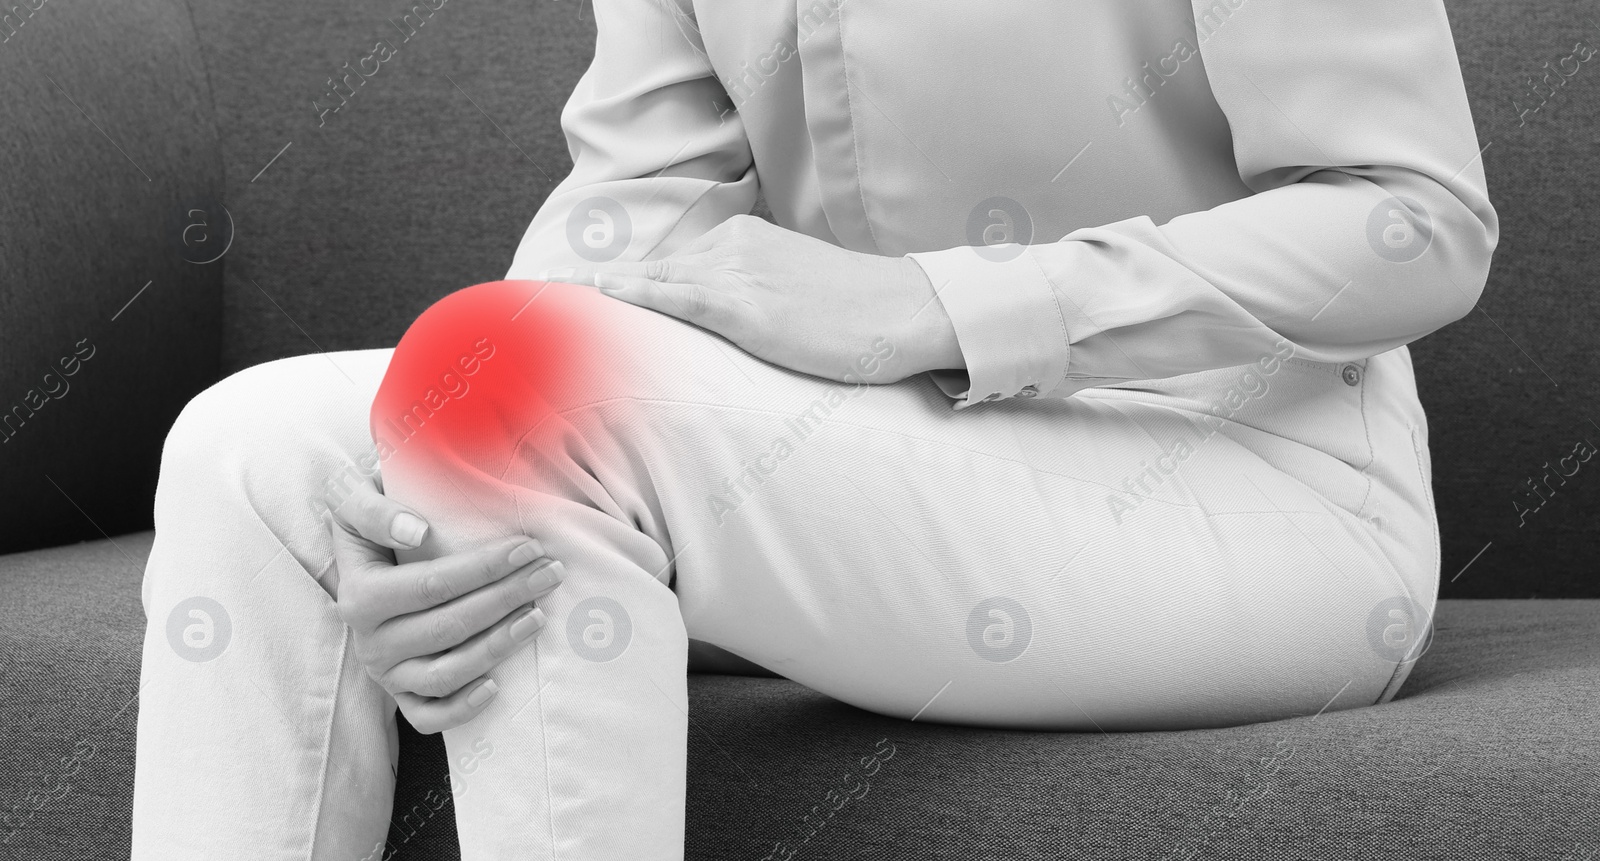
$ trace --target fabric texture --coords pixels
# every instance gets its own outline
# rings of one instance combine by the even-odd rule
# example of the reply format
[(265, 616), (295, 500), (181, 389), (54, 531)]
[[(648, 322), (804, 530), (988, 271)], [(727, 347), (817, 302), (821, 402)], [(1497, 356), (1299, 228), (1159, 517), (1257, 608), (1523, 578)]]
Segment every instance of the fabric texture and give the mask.
[[(571, 167), (558, 113), (595, 52), (592, 4), (475, 2), (344, 8), (291, 0), (268, 7), (231, 0), (205, 4), (64, 8), (32, 0), (40, 6), (14, 34), (0, 26), (7, 62), (22, 61), (14, 80), (29, 82), (13, 128), (68, 135), (71, 147), (30, 140), (18, 158), (94, 157), (119, 178), (81, 191), (107, 203), (107, 222), (88, 217), (64, 178), (31, 207), (5, 215), (0, 244), (20, 236), (89, 237), (51, 248), (4, 320), (20, 384), (4, 394), (14, 405), (67, 346), (88, 335), (149, 279), (155, 282), (109, 329), (135, 322), (184, 337), (105, 343), (141, 360), (99, 369), (117, 378), (89, 395), (92, 361), (57, 407), (75, 417), (34, 425), (55, 439), (70, 435), (70, 458), (44, 451), (0, 463), (8, 483), (39, 464), (110, 534), (147, 527), (162, 430), (190, 395), (217, 378), (215, 328), (176, 306), (213, 316), (218, 294), (213, 286), (161, 290), (176, 283), (141, 262), (162, 240), (154, 235), (100, 261), (108, 237), (179, 220), (191, 194), (148, 197), (144, 181), (122, 186), (123, 159), (38, 73), (49, 73), (149, 173), (156, 148), (212, 146), (215, 153), (184, 155), (184, 181), (199, 181), (207, 163), (221, 166), (225, 205), (241, 229), (226, 257), (210, 267), (182, 266), (224, 280), (226, 311), (219, 338), (223, 371), (313, 350), (391, 347), (418, 313), (455, 288), (502, 276), (539, 205)], [(1570, 479), (1524, 523), (1515, 505), (1540, 499), (1527, 486), (1583, 438), (1600, 443), (1587, 411), (1600, 394), (1600, 357), (1586, 322), (1600, 312), (1600, 292), (1588, 288), (1600, 266), (1600, 210), (1584, 204), (1600, 194), (1600, 144), (1591, 123), (1600, 112), (1600, 89), (1587, 85), (1591, 61), (1570, 77), (1576, 42), (1597, 43), (1576, 26), (1588, 7), (1575, 0), (1450, 0), (1446, 4), (1501, 232), (1489, 284), (1473, 313), (1412, 345), (1421, 400), (1430, 414), (1447, 595), (1462, 597), (1590, 597), (1600, 594), (1586, 572), (1600, 482)], [(101, 536), (40, 474), (37, 493), (16, 493), (17, 506), (4, 537), (19, 548)], [(378, 38), (390, 38), (400, 52), (319, 126), (314, 100), (329, 104), (330, 78), (366, 55)], [(184, 91), (164, 81), (165, 68), (181, 72), (211, 103), (193, 123), (182, 105), (115, 114), (116, 106), (152, 103), (128, 87)], [(139, 470), (122, 482), (62, 481), (79, 468)], [(105, 289), (94, 309), (24, 297), (77, 295)], [(1169, 108), (1174, 84), (1128, 118), (1131, 125)], [(120, 287), (75, 266), (131, 266)], [(1074, 180), (1096, 150), (1093, 145), (1055, 184)], [(427, 19), (398, 33), (388, 21), (407, 13)], [(1169, 56), (1172, 45), (1154, 45), (1134, 67)], [(1083, 145), (1065, 143), (1047, 182)], [(155, 348), (177, 351), (165, 372), (150, 359)], [(166, 209), (148, 216), (113, 216), (154, 202)], [(1107, 80), (1095, 113), (1125, 84)], [(177, 303), (140, 317), (150, 299)], [(762, 176), (763, 183), (794, 183), (803, 177)], [(2, 246), (12, 266), (24, 244)], [(954, 241), (965, 235), (965, 221), (950, 226)], [(129, 94), (102, 102), (99, 91)], [(102, 433), (119, 428), (115, 447)], [(120, 49), (142, 52), (123, 63)]]
[[(1352, 725), (1364, 711), (1322, 715), (1319, 767), (1230, 818), (1207, 812), (1260, 789), (1259, 774), (1205, 754), (1226, 734), (1246, 766), (1276, 752), (1274, 726), (1109, 738), (966, 731), (927, 751), (916, 811), (855, 801), (803, 850), (810, 857), (851, 857), (868, 836), (895, 833), (896, 847), (971, 857), (972, 844), (994, 844), (1014, 858), (1036, 833), (1069, 833), (1068, 847), (1119, 859), (1140, 836), (1182, 834), (1217, 858), (1362, 856), (1400, 849), (1414, 857), (1582, 857), (1595, 840), (1572, 812), (1594, 809), (1594, 602), (1443, 600), (1439, 639), (1377, 723)], [(449, 4), (326, 126), (318, 128), (308, 95), (406, 10), (342, 10), (294, 0), (270, 7), (234, 2), (195, 5), (198, 49), (213, 99), (229, 208), (253, 226), (229, 255), (226, 368), (319, 349), (391, 346), (414, 316), (447, 291), (502, 273), (518, 235), (570, 162), (553, 117), (593, 51), (593, 22), (587, 4)], [(1528, 86), (1571, 52), (1583, 6), (1566, 0), (1511, 4), (1456, 0), (1447, 2), (1502, 235), (1488, 289), (1473, 314), (1414, 345), (1418, 386), (1430, 419), (1448, 595), (1467, 597), (1593, 596), (1591, 566), (1599, 483), (1571, 480), (1521, 528), (1510, 492), (1593, 430), (1581, 420), (1597, 397), (1600, 362), (1591, 331), (1600, 211), (1583, 203), (1596, 196), (1600, 89), (1584, 85), (1591, 67), (1543, 98)], [(6, 843), (20, 857), (127, 857), (139, 576), (149, 535), (117, 537), (127, 558), (103, 541), (0, 559), (2, 687), (26, 695), (0, 699), (5, 774), (17, 781), (0, 812), (12, 815), (38, 794), (53, 796)], [(870, 752), (890, 722), (783, 683), (690, 676), (689, 857), (748, 858), (746, 839), (763, 853), (809, 829), (798, 817), (825, 802), (832, 766)], [(405, 857), (455, 858), (451, 808), (435, 809), (421, 792), (448, 782), (440, 739), (402, 731), (400, 787), (391, 839)], [(176, 408), (191, 393), (134, 362), (140, 382), (105, 422), (70, 423), (85, 435), (76, 455), (140, 458), (153, 480), (158, 433), (141, 450), (130, 436), (104, 437), (163, 396)], [(125, 17), (87, 7), (68, 29), (96, 39), (93, 50), (65, 51), (89, 92), (150, 74), (145, 62), (117, 63), (107, 46), (148, 46)], [(83, 216), (57, 193), (6, 219), (0, 243), (35, 218), (55, 237)], [(2, 50), (10, 51), (65, 9), (46, 3)], [(863, 747), (799, 746), (826, 730), (832, 739), (855, 730)], [(204, 323), (162, 328), (190, 347), (207, 337)], [(115, 125), (132, 130), (176, 115), (144, 109)], [(1187, 792), (1172, 792), (1142, 762), (1185, 776)], [(39, 289), (83, 290), (89, 280), (61, 274)], [(28, 56), (66, 86), (53, 51)], [(182, 146), (204, 136), (161, 133), (147, 140)], [(99, 258), (80, 251), (49, 256), (54, 266)], [(180, 32), (172, 14), (125, 7)], [(116, 101), (93, 104), (72, 93), (97, 122)], [(91, 515), (114, 532), (112, 511), (89, 505)], [(1417, 777), (1446, 761), (1450, 780)], [(130, 505), (119, 516), (142, 521), (149, 508)], [(1143, 760), (1108, 746), (1144, 746)], [(114, 224), (91, 227), (97, 248)], [(127, 314), (160, 295), (153, 285)], [(10, 484), (20, 458), (0, 465)], [(72, 148), (34, 147), (54, 159)], [(51, 322), (71, 330), (77, 312)]]
[[(597, 53), (561, 115), (575, 165), (531, 222), (507, 277), (525, 278), (542, 268), (587, 260), (659, 258), (755, 203), (757, 173), (777, 224), (853, 250), (913, 257), (945, 300), (977, 391), (962, 391), (960, 405), (1009, 397), (1067, 396), (1086, 387), (1175, 376), (1248, 363), (1284, 339), (1306, 360), (1343, 363), (1393, 350), (1468, 313), (1481, 290), (1498, 233), (1443, 3), (1287, 8), (1203, 2), (1161, 9), (1038, 5), (1002, 11), (961, 3), (937, 4), (912, 21), (900, 11), (846, 3), (723, 13), (676, 0), (597, 2)], [(1121, 69), (1145, 69), (1143, 80), (1109, 97), (1094, 85)], [(739, 63), (770, 46), (782, 47), (752, 75)], [(993, 99), (992, 78), (973, 69), (1002, 70), (1012, 93)], [(943, 100), (958, 107), (953, 114), (922, 109)], [(604, 242), (573, 227), (604, 227)]]
[[(1295, 360), (1181, 377), (1144, 387), (957, 412), (925, 377), (887, 385), (834, 383), (767, 364), (692, 326), (576, 285), (504, 280), (458, 291), (418, 318), (385, 366), (386, 352), (332, 353), (257, 365), (210, 388), (187, 407), (167, 441), (143, 602), (146, 615), (133, 857), (175, 859), (249, 850), (261, 859), (371, 852), (387, 812), (392, 702), (352, 658), (349, 635), (321, 581), (332, 560), (319, 502), (327, 477), (349, 474), (367, 452), (365, 403), (387, 493), (434, 524), (424, 547), (401, 558), (435, 557), (515, 534), (535, 536), (572, 576), (539, 604), (553, 623), (493, 673), (502, 691), (479, 719), (445, 733), (464, 857), (680, 858), (683, 839), (687, 638), (696, 637), (845, 702), (888, 716), (976, 727), (1117, 731), (1225, 726), (1371, 705), (1393, 696), (1434, 609), (1437, 560), (1417, 407), (1403, 350), (1347, 367)], [(1251, 404), (1220, 419), (1207, 408), (1244, 374), (1257, 380)], [(187, 614), (204, 622), (205, 649), (173, 641)], [(1166, 470), (1132, 484), (1129, 473), (1177, 457)]]
[[(1600, 805), (1593, 726), (1600, 717), (1600, 601), (1443, 601), (1438, 605), (1436, 637), (1396, 698), (1382, 707), (1229, 729), (1109, 735), (957, 729), (875, 716), (783, 680), (690, 675), (687, 858), (709, 861), (761, 859), (781, 841), (800, 848), (795, 857), (912, 859), (970, 854), (973, 846), (992, 847), (992, 858), (1055, 858), (1065, 847), (1084, 858), (1123, 859), (1135, 847), (1151, 857), (1292, 858), (1362, 857), (1396, 851), (1416, 859), (1584, 857), (1598, 839), (1583, 812)], [(0, 558), (0, 678), (4, 679), (0, 773), (16, 776), (0, 807), (0, 843), (16, 858), (127, 859), (132, 785), (140, 575), (153, 535), (145, 533)], [(388, 839), (402, 860), (441, 861), (457, 858), (452, 805), (436, 808), (423, 793), (449, 785), (441, 737), (417, 735), (402, 723), (396, 811)], [(886, 738), (898, 751), (870, 778), (861, 762)], [(872, 788), (829, 816), (829, 791), (850, 789), (865, 779)], [(27, 801), (38, 794), (47, 799), (30, 817)]]
[(80, 3), (15, 0), (0, 7), (0, 79), (6, 82), (0, 113), (0, 432), (0, 554), (147, 529), (161, 441), (183, 404), (219, 375), (222, 328), (221, 255), (231, 237), (209, 88), (199, 47), (182, 0), (90, 0)]

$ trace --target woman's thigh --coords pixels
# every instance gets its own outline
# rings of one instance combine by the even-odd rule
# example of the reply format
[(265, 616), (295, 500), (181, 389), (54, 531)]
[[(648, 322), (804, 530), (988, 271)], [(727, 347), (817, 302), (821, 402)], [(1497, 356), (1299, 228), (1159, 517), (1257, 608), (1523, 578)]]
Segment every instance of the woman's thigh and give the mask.
[[(499, 281), (465, 290), (436, 305), (403, 340), (372, 415), (380, 450), (434, 447), (457, 474), (586, 500), (589, 510), (628, 522), (661, 547), (659, 579), (673, 586), (689, 637), (712, 643), (843, 701), (882, 713), (931, 721), (1072, 729), (1129, 729), (1232, 724), (1372, 704), (1394, 676), (1398, 662), (1370, 634), (1373, 614), (1408, 591), (1352, 515), (1227, 432), (1200, 437), (1197, 417), (1147, 392), (1143, 399), (1094, 397), (998, 403), (960, 411), (923, 376), (889, 386), (872, 384), (891, 342), (851, 362), (852, 382), (832, 382), (771, 366), (692, 326), (568, 285)], [(510, 501), (525, 528), (539, 518), (536, 494)]]
[[(1127, 494), (1126, 480), (1173, 456), (1170, 442), (1192, 431), (1180, 413), (1144, 404), (1092, 401), (1026, 404), (955, 414), (942, 394), (921, 381), (864, 390), (807, 430), (794, 418), (828, 397), (828, 385), (798, 383), (790, 412), (761, 413), (698, 405), (660, 405), (656, 432), (633, 438), (661, 468), (655, 491), (674, 542), (675, 589), (690, 634), (852, 704), (903, 718), (1032, 727), (1127, 729), (1232, 724), (1374, 703), (1397, 668), (1368, 635), (1373, 612), (1407, 590), (1348, 517), (1332, 511), (1318, 493), (1224, 436), (1194, 447), (1156, 495)], [(671, 428), (714, 427), (714, 447)]]

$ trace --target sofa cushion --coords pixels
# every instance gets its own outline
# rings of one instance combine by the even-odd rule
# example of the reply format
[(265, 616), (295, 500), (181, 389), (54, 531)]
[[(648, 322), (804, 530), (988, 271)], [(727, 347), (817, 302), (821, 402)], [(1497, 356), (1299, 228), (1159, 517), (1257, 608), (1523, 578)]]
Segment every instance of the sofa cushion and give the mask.
[[(1338, 858), (1587, 857), (1598, 837), (1592, 811), (1600, 808), (1600, 601), (1448, 600), (1438, 607), (1436, 637), (1396, 699), (1386, 705), (1235, 728), (1163, 733), (1061, 734), (948, 727), (881, 717), (833, 701), (785, 679), (692, 675), (687, 847), (689, 859), (878, 858)], [(150, 532), (0, 558), (0, 679), (0, 726), (7, 727), (0, 772), (10, 777), (0, 812), (0, 842), (18, 857), (127, 858), (139, 649), (143, 626), (139, 590)], [(451, 806), (433, 812), (422, 793), (448, 785), (441, 741), (405, 730), (391, 844), (401, 859), (456, 859)]]
[(0, 749), (0, 774), (5, 776), (0, 803), (0, 843), (16, 858), (128, 858), (138, 681), (144, 622), (139, 585), (154, 533), (145, 533), (0, 557), (0, 723), (6, 738)]

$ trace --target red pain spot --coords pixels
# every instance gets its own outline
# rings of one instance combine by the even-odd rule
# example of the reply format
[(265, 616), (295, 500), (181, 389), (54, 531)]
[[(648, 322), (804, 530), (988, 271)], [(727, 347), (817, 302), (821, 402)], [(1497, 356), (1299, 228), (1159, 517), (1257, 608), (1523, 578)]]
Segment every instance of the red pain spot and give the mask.
[(467, 287), (440, 300), (415, 321), (400, 341), (371, 409), (371, 428), (380, 459), (426, 453), (432, 457), (462, 458), (482, 469), (498, 472), (515, 446), (555, 411), (579, 403), (585, 378), (592, 378), (601, 349), (604, 298), (585, 287), (536, 281), (498, 281)]

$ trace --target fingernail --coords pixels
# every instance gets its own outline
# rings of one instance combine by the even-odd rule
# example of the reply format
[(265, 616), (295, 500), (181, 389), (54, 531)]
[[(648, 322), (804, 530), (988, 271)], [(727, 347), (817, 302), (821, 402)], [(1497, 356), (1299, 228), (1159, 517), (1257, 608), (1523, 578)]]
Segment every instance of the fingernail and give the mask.
[(499, 688), (493, 679), (489, 679), (472, 691), (467, 698), (468, 705), (475, 707), (483, 704), (498, 693)]
[(528, 580), (530, 591), (535, 595), (540, 594), (563, 581), (566, 577), (566, 572), (563, 565), (558, 560), (551, 560), (530, 573)]
[(546, 624), (546, 618), (541, 609), (535, 607), (514, 622), (509, 630), (510, 635), (513, 640), (520, 643), (530, 638)]
[(395, 516), (391, 523), (391, 535), (393, 539), (409, 547), (414, 547), (420, 544), (427, 530), (427, 524), (417, 516), (406, 512), (401, 512)]
[(614, 274), (601, 272), (595, 274), (593, 277), (594, 286), (604, 292), (609, 292), (619, 290), (624, 286)]
[(537, 273), (533, 276), (533, 280), (544, 281), (559, 281), (574, 274), (574, 269), (567, 267), (560, 267), (556, 268), (543, 270)]
[(513, 549), (508, 558), (509, 563), (517, 567), (523, 566), (544, 555), (543, 548), (537, 540), (530, 539)]

